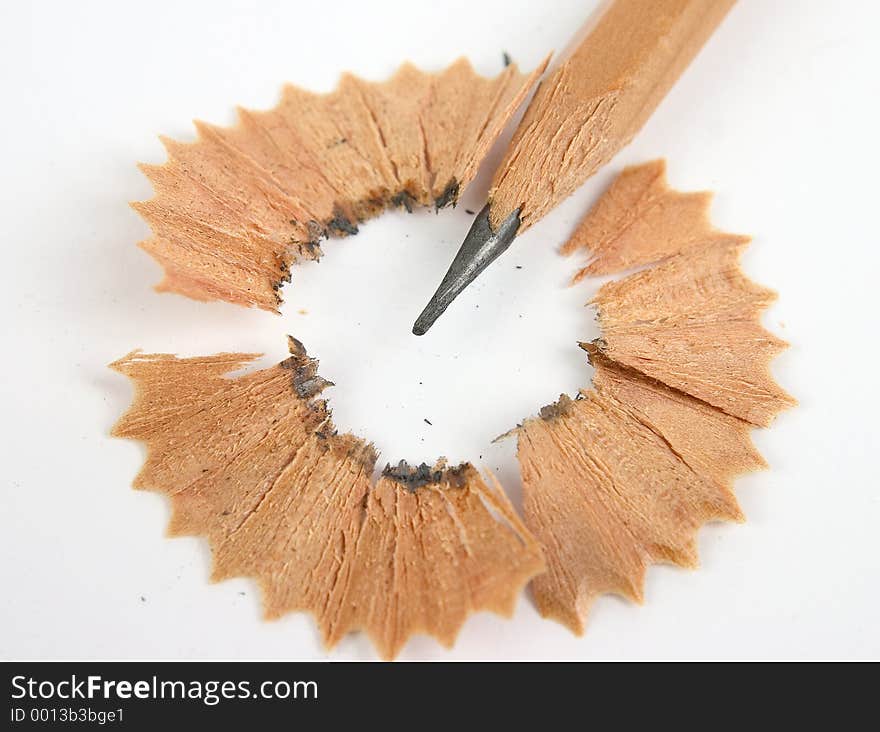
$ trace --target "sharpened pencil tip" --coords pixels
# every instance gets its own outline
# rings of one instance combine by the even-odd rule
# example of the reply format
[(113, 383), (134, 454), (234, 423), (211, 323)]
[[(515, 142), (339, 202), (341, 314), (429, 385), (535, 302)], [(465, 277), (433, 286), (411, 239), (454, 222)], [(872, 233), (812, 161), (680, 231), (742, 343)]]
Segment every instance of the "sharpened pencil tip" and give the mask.
[(420, 336), (425, 334), (453, 301), (481, 272), (508, 248), (515, 237), (520, 226), (519, 209), (512, 212), (500, 225), (496, 231), (492, 229), (489, 219), (490, 204), (486, 204), (474, 221), (465, 239), (437, 290), (416, 321), (412, 329), (413, 335)]
[(415, 322), (412, 331), (414, 335), (419, 336), (424, 335), (431, 327), (445, 309), (445, 307), (438, 310), (435, 296), (427, 305)]

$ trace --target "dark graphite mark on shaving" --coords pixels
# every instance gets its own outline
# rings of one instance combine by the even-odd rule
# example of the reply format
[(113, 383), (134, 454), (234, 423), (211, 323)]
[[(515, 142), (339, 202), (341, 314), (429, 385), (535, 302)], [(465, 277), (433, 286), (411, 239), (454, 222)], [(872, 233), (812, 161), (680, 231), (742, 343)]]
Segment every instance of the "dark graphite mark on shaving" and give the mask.
[(406, 63), (386, 82), (369, 82), (347, 74), (330, 94), (314, 94), (290, 85), (285, 87), (280, 104), (267, 111), (240, 110), (238, 125), (226, 128), (197, 122), (198, 140), (190, 145), (164, 139), (169, 158), (165, 164), (140, 166), (155, 188), (155, 198), (132, 204), (152, 228), (153, 236), (140, 245), (163, 265), (165, 277), (157, 289), (181, 293), (198, 300), (220, 300), (279, 312), (281, 285), (289, 279), (289, 267), (320, 257), (319, 239), (357, 234), (358, 224), (390, 207), (433, 207), (438, 209), (454, 204), (476, 174), (480, 164), (545, 67), (546, 61), (530, 74), (522, 74), (513, 64), (491, 79), (479, 76), (464, 58), (439, 73), (430, 75)]
[[(384, 658), (394, 657), (414, 632), (428, 633), (450, 646), (469, 613), (483, 609), (509, 615), (525, 583), (544, 568), (541, 552), (493, 478), (488, 483), (469, 463), (454, 467), (398, 464), (373, 481), (377, 455), (371, 444), (350, 434), (337, 434), (325, 402), (312, 402), (290, 388), (290, 372), (301, 370), (306, 381), (318, 379), (300, 342), (292, 339), (289, 363), (229, 377), (256, 356), (230, 353), (185, 359), (168, 355), (132, 353), (111, 365), (137, 382), (135, 403), (114, 427), (113, 435), (146, 442), (149, 455), (134, 485), (168, 495), (172, 506), (169, 534), (206, 537), (211, 545), (213, 580), (249, 576), (258, 580), (267, 619), (302, 610), (313, 612), (325, 644), (330, 648), (352, 630), (365, 630)], [(175, 420), (167, 420), (169, 402), (175, 405)], [(446, 557), (441, 568), (436, 563), (438, 553)], [(393, 568), (406, 567), (405, 576)]]
[[(541, 612), (581, 632), (591, 600), (606, 591), (640, 600), (646, 567), (656, 561), (696, 565), (696, 532), (705, 521), (742, 518), (732, 491), (732, 477), (765, 464), (750, 442), (750, 431), (793, 402), (773, 381), (767, 363), (785, 345), (761, 328), (758, 316), (772, 295), (743, 277), (737, 258), (748, 239), (707, 229), (706, 194), (680, 194), (667, 188), (661, 164), (626, 170), (562, 251), (588, 250), (591, 258), (579, 276), (653, 265), (603, 287), (595, 298), (602, 337), (584, 347), (596, 369), (592, 387), (545, 407), (514, 429), (523, 485), (523, 522), (488, 469), (483, 477), (472, 465), (389, 463), (374, 481), (378, 453), (370, 441), (336, 431), (326, 400), (315, 398), (329, 385), (300, 341), (290, 337), (290, 357), (271, 367), (231, 377), (258, 356), (236, 353), (190, 358), (132, 352), (110, 366), (136, 382), (135, 400), (112, 434), (147, 443), (147, 457), (134, 485), (166, 494), (172, 504), (169, 535), (203, 536), (211, 543), (212, 579), (248, 576), (259, 582), (266, 618), (306, 609), (313, 612), (327, 647), (354, 630), (365, 630), (384, 657), (394, 657), (412, 633), (425, 631), (450, 646), (469, 613), (486, 609), (509, 614), (525, 583), (535, 577), (534, 596)], [(405, 64), (390, 80), (375, 84), (347, 74), (331, 94), (314, 94), (288, 85), (278, 106), (263, 112), (240, 110), (238, 123), (228, 129), (197, 122), (198, 140), (190, 145), (167, 140), (168, 162), (142, 168), (156, 191), (153, 200), (133, 204), (154, 230), (142, 246), (166, 271), (158, 289), (277, 311), (293, 264), (321, 258), (319, 239), (357, 234), (358, 224), (388, 208), (453, 207), (544, 68), (521, 75), (505, 50), (503, 71), (492, 80), (478, 76), (465, 60), (432, 75)], [(525, 232), (632, 138), (733, 0), (658, 0), (654, 3), (613, 3), (580, 46), (539, 88), (493, 180), (488, 229), (514, 216)], [(646, 32), (619, 44), (620, 32), (637, 24)]]

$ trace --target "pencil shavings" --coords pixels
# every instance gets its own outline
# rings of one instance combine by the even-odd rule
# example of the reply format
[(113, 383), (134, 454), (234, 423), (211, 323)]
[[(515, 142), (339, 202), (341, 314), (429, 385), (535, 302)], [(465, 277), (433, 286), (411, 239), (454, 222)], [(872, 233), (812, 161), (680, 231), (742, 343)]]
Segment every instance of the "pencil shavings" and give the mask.
[(597, 355), (593, 389), (576, 401), (566, 397), (543, 411), (542, 417), (526, 421), (519, 432), (518, 453), (523, 478), (525, 521), (545, 549), (549, 571), (533, 580), (534, 595), (541, 614), (558, 620), (580, 635), (592, 600), (601, 593), (615, 593), (641, 603), (646, 565), (662, 560), (691, 568), (697, 565), (696, 531), (706, 520), (742, 518), (730, 486), (732, 476), (764, 465), (750, 442), (748, 425), (692, 399), (649, 381)]
[(602, 287), (594, 300), (602, 333), (601, 348), (608, 357), (757, 426), (768, 426), (776, 414), (795, 403), (775, 382), (769, 370), (769, 362), (788, 345), (766, 331), (760, 323), (760, 313), (776, 298), (774, 293), (749, 281), (739, 268), (739, 255), (745, 244), (712, 243), (702, 248), (676, 256), (655, 267)]
[(427, 632), (449, 647), (469, 613), (483, 609), (510, 616), (519, 591), (544, 565), (540, 548), (516, 514), (494, 477), (487, 484), (471, 464), (387, 468), (374, 485), (372, 475), (378, 455), (371, 445), (354, 436), (337, 434), (325, 401), (316, 397), (329, 383), (317, 374), (317, 362), (292, 338), (291, 357), (276, 366), (237, 377), (227, 377), (257, 356), (233, 353), (196, 358), (131, 353), (111, 366), (132, 379), (137, 387), (133, 405), (114, 427), (113, 435), (144, 441), (149, 451), (134, 487), (167, 494), (173, 506), (169, 534), (205, 536), (212, 547), (214, 581), (236, 576), (254, 577), (261, 589), (267, 618), (294, 611), (312, 611), (328, 648), (352, 630), (365, 630), (384, 658), (394, 657), (413, 633)]
[(163, 138), (170, 159), (163, 165), (141, 165), (156, 191), (154, 199), (133, 204), (154, 232), (141, 246), (163, 266), (166, 276), (156, 289), (177, 292), (199, 300), (224, 300), (277, 312), (281, 299), (279, 291), (296, 262), (319, 258), (321, 237), (357, 233), (357, 224), (391, 206), (445, 206), (455, 202), (475, 175), (481, 161), (546, 66), (546, 59), (532, 74), (523, 74), (512, 64), (492, 80), (480, 77), (464, 58), (437, 75), (425, 73), (406, 63), (387, 82), (373, 83), (345, 74), (332, 94), (316, 94), (286, 85), (279, 105), (268, 111), (239, 110), (239, 124), (227, 129), (196, 121), (197, 142), (186, 144)]
[(561, 251), (566, 255), (585, 248), (593, 259), (573, 277), (575, 283), (587, 276), (611, 274), (634, 267), (657, 262), (670, 256), (713, 243), (746, 244), (750, 237), (724, 233), (713, 228), (708, 215), (713, 194), (707, 192), (683, 193), (671, 189), (666, 182), (666, 165), (664, 159), (625, 168), (578, 226), (571, 238), (564, 244)]
[(704, 217), (704, 198), (677, 194), (658, 204), (644, 205), (646, 187), (654, 186), (663, 168), (656, 163), (625, 171), (578, 230), (584, 241), (603, 243), (595, 248), (601, 267), (609, 270), (668, 257), (660, 264), (603, 286), (595, 299), (602, 336), (592, 344), (582, 344), (595, 368), (593, 387), (574, 400), (564, 396), (518, 428), (518, 456), (524, 483), (524, 519), (544, 548), (549, 570), (532, 583), (539, 610), (581, 634), (590, 605), (599, 594), (614, 593), (641, 602), (646, 566), (656, 561), (690, 567), (697, 566), (696, 531), (708, 520), (742, 520), (731, 486), (734, 476), (765, 466), (749, 439), (753, 426), (766, 426), (779, 411), (795, 403), (770, 376), (768, 361), (786, 345), (760, 326), (760, 313), (773, 299), (773, 293), (749, 281), (739, 268), (739, 256), (748, 239), (713, 232)]

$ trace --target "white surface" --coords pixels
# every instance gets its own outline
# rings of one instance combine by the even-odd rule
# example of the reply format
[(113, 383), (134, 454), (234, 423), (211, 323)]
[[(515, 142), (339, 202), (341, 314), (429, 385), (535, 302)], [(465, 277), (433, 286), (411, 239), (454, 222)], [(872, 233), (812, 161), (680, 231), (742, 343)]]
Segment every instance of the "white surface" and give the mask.
[[(745, 262), (748, 273), (781, 293), (765, 323), (793, 345), (775, 364), (775, 374), (802, 404), (754, 437), (773, 468), (737, 483), (748, 524), (709, 526), (701, 532), (701, 571), (656, 568), (650, 571), (644, 608), (605, 598), (596, 605), (583, 639), (538, 616), (527, 595), (510, 622), (483, 613), (468, 621), (451, 653), (426, 637), (411, 641), (402, 658), (791, 658), (880, 656), (880, 502), (877, 465), (878, 137), (879, 6), (872, 2), (742, 2), (732, 13), (640, 135), (611, 165), (524, 237), (420, 340), (408, 330), (448, 264), (485, 192), (485, 176), (452, 212), (385, 215), (345, 242), (326, 244), (326, 260), (295, 273), (283, 317), (154, 293), (161, 270), (136, 244), (148, 231), (126, 202), (150, 197), (150, 187), (133, 164), (165, 159), (156, 134), (192, 139), (191, 117), (230, 123), (234, 104), (271, 107), (284, 80), (327, 91), (343, 69), (379, 80), (406, 58), (434, 71), (464, 53), (487, 75), (499, 71), (503, 49), (528, 68), (551, 48), (562, 48), (595, 3), (574, 0), (540, 3), (529, 0), (416, 2), (238, 3), (5, 2), (0, 10), (0, 60), (4, 105), (0, 124), (3, 348), (0, 532), (0, 657), (326, 658), (308, 615), (264, 624), (252, 582), (207, 583), (208, 551), (200, 540), (162, 538), (169, 511), (163, 497), (128, 489), (143, 457), (140, 446), (106, 436), (131, 397), (128, 383), (104, 365), (133, 348), (197, 355), (221, 350), (266, 351), (266, 364), (284, 356), (286, 332), (300, 336), (338, 386), (328, 392), (339, 425), (374, 439), (387, 460), (471, 459), (495, 470), (516, 497), (519, 489), (511, 442), (491, 447), (488, 441), (552, 399), (588, 383), (589, 371), (574, 341), (595, 336), (591, 313), (581, 307), (597, 286), (563, 287), (576, 263), (554, 253), (586, 208), (622, 165), (666, 155), (675, 187), (717, 190), (714, 219), (722, 227), (756, 236)], [(330, 658), (373, 658), (368, 641), (353, 635)]]

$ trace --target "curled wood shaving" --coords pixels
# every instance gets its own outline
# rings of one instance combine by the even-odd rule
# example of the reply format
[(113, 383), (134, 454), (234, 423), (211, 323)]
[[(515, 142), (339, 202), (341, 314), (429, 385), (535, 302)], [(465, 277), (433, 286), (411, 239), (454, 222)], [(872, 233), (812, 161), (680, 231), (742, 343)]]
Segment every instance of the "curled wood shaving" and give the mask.
[(787, 344), (766, 331), (760, 323), (761, 311), (775, 299), (774, 293), (751, 282), (739, 269), (739, 255), (745, 244), (712, 242), (685, 254), (677, 255), (657, 266), (603, 286), (593, 301), (597, 308), (602, 336), (601, 349), (611, 358), (757, 426), (768, 426), (777, 412), (793, 404), (793, 400), (774, 382), (768, 364)]
[(578, 250), (587, 250), (591, 256), (591, 262), (575, 274), (572, 282), (577, 282), (589, 275), (604, 275), (659, 261), (667, 257), (711, 244), (747, 244), (749, 237), (717, 231), (710, 221), (709, 212), (712, 196), (710, 192), (678, 192), (669, 187), (666, 180), (666, 164), (663, 159), (625, 168), (584, 218), (560, 251), (567, 256)]
[(697, 565), (696, 532), (705, 521), (743, 519), (730, 487), (736, 475), (765, 466), (749, 439), (752, 426), (767, 426), (775, 414), (794, 403), (769, 374), (769, 360), (786, 345), (760, 326), (760, 314), (774, 294), (748, 280), (739, 268), (739, 254), (749, 239), (715, 232), (704, 215), (707, 197), (660, 190), (659, 197), (645, 191), (656, 187), (663, 167), (655, 163), (625, 170), (584, 221), (569, 252), (588, 242), (599, 264), (592, 271), (612, 271), (665, 258), (663, 263), (602, 287), (595, 299), (602, 336), (594, 344), (582, 344), (596, 369), (592, 388), (573, 400), (564, 396), (518, 428), (518, 453), (524, 486), (524, 520), (543, 545), (549, 569), (532, 583), (540, 611), (581, 634), (591, 602), (602, 593), (614, 593), (641, 602), (647, 564), (662, 561), (690, 567)]
[(297, 261), (320, 258), (319, 240), (325, 236), (355, 234), (359, 223), (389, 206), (445, 206), (454, 202), (476, 174), (479, 164), (547, 64), (545, 60), (532, 74), (522, 74), (512, 64), (493, 79), (481, 78), (463, 58), (439, 74), (427, 74), (406, 63), (390, 80), (375, 84), (347, 74), (330, 94), (314, 94), (292, 86), (285, 86), (280, 104), (268, 111), (239, 110), (239, 123), (230, 129), (197, 122), (198, 141), (189, 145), (162, 138), (170, 157), (165, 164), (140, 166), (155, 188), (155, 198), (132, 204), (150, 225), (154, 235), (140, 244), (165, 268), (165, 278), (156, 289), (177, 292), (199, 300), (224, 300), (276, 312), (281, 302), (279, 291)]
[(542, 614), (560, 621), (579, 634), (583, 631), (585, 617), (595, 596), (612, 592), (642, 602), (645, 570), (649, 562), (664, 561), (690, 567), (697, 566), (696, 531), (706, 520), (742, 518), (729, 484), (736, 473), (761, 467), (763, 462), (750, 443), (748, 425), (692, 398), (650, 381), (599, 356), (595, 358), (594, 390), (587, 391), (580, 400), (563, 397), (539, 418), (527, 420), (519, 431), (518, 452), (524, 486), (524, 512), (526, 523), (544, 547), (549, 571), (533, 581), (535, 599)]
[(172, 508), (170, 534), (205, 536), (212, 547), (214, 581), (236, 576), (254, 577), (261, 588), (267, 618), (293, 611), (313, 612), (326, 646), (332, 646), (351, 630), (365, 630), (384, 658), (394, 657), (413, 633), (424, 632), (451, 646), (468, 614), (482, 609), (510, 616), (521, 588), (544, 566), (540, 548), (515, 513), (494, 477), (487, 483), (471, 464), (387, 468), (375, 485), (371, 477), (378, 456), (372, 446), (355, 436), (337, 434), (325, 401), (316, 397), (329, 383), (317, 375), (317, 362), (307, 356), (299, 341), (291, 340), (292, 357), (275, 366), (234, 378), (226, 376), (255, 358), (254, 354), (221, 354), (209, 357), (179, 359), (171, 355), (131, 353), (110, 366), (135, 381), (135, 402), (112, 430), (115, 436), (145, 441), (149, 452), (134, 486), (170, 496)]

